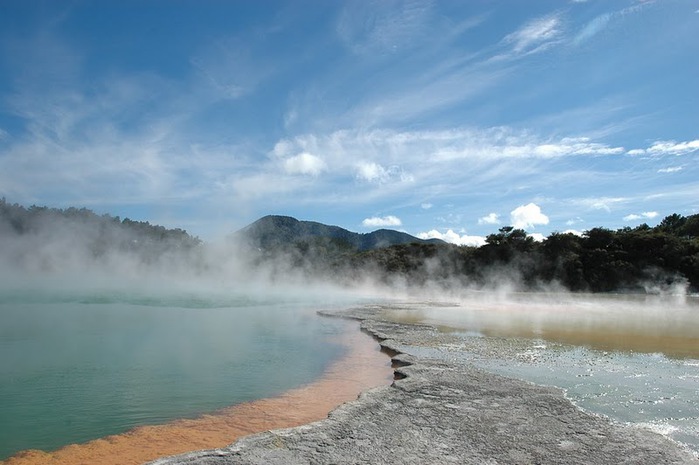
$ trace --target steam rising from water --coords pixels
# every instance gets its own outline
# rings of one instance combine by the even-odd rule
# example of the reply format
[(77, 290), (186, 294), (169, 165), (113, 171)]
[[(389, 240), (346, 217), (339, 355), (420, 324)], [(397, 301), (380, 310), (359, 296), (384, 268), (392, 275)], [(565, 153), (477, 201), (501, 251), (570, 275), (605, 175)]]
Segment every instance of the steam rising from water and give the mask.
[(259, 260), (258, 252), (229, 239), (191, 247), (183, 241), (153, 241), (149, 235), (122, 228), (119, 222), (92, 217), (49, 215), (31, 231), (18, 234), (6, 225), (0, 224), (2, 239), (0, 243), (0, 291), (25, 290), (62, 293), (74, 291), (112, 292), (124, 295), (188, 297), (194, 299), (205, 294), (208, 303), (218, 299), (222, 301), (242, 294), (290, 299), (311, 297), (326, 304), (348, 302), (360, 295), (370, 298), (385, 297), (440, 300), (447, 299), (457, 304), (423, 310), (420, 318), (494, 335), (535, 337), (626, 350), (660, 351), (679, 356), (695, 354), (699, 351), (699, 306), (696, 297), (686, 296), (683, 289), (669, 289), (660, 295), (635, 296), (627, 295), (605, 296), (567, 293), (551, 287), (548, 292), (517, 293), (519, 278), (513, 270), (493, 268), (485, 286), (476, 291), (463, 281), (445, 279), (440, 269), (434, 269), (419, 288), (409, 286), (398, 277), (387, 284), (378, 285), (379, 279), (368, 269), (337, 276), (308, 273), (308, 269), (298, 265), (299, 257), (281, 253), (272, 260)]
[(526, 293), (498, 294), (479, 292), (465, 294), (456, 302), (439, 305), (409, 304), (399, 311), (387, 311), (390, 317), (405, 320), (417, 321), (459, 329), (490, 336), (535, 338), (593, 347), (605, 350), (618, 350), (650, 353), (661, 352), (671, 356), (699, 358), (699, 299), (693, 296), (677, 295), (599, 295), (560, 293)]
[[(343, 276), (310, 276), (293, 262), (299, 257), (281, 255), (272, 261), (257, 261), (254, 253), (229, 240), (185, 249), (175, 247), (148, 254), (148, 247), (120, 248), (104, 244), (95, 249), (102, 234), (93, 224), (80, 224), (59, 219), (36, 232), (20, 235), (0, 229), (0, 297), (11, 300), (13, 292), (40, 291), (45, 298), (61, 300), (67, 294), (96, 295), (138, 305), (140, 299), (176, 302), (178, 306), (231, 307), (230, 300), (252, 295), (276, 300), (317, 302), (319, 306), (354, 304), (358, 295), (372, 298), (411, 299), (412, 303), (400, 305), (398, 310), (387, 310), (387, 315), (403, 320), (420, 321), (450, 327), (471, 334), (542, 339), (588, 346), (601, 349), (651, 353), (661, 352), (674, 357), (699, 358), (699, 298), (669, 291), (662, 295), (587, 295), (562, 292), (517, 293), (519, 278), (511, 269), (493, 269), (488, 283), (478, 291), (461, 281), (444, 279), (435, 261), (434, 275), (419, 288), (411, 287), (398, 278), (383, 286), (376, 285), (379, 279), (366, 269), (354, 274), (351, 283)], [(107, 235), (116, 244), (140, 240), (115, 229)], [(285, 324), (280, 318), (270, 324)], [(285, 315), (291, 320), (299, 315)]]

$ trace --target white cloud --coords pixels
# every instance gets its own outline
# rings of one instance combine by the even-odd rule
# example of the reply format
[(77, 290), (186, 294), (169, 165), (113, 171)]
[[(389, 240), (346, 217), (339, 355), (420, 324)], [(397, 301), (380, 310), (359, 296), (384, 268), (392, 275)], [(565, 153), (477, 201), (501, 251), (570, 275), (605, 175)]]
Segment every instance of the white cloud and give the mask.
[(652, 146), (647, 149), (647, 153), (655, 155), (662, 155), (666, 154), (675, 155), (683, 155), (695, 152), (695, 151), (699, 150), (699, 139), (694, 139), (696, 140), (681, 142), (677, 142), (673, 140), (667, 141), (656, 141)]
[(479, 225), (490, 224), (499, 224), (500, 222), (499, 217), (500, 216), (495, 213), (489, 213), (489, 214), (483, 217), (479, 218), (478, 223)]
[(561, 34), (560, 25), (560, 19), (555, 15), (535, 19), (526, 24), (516, 31), (505, 37), (504, 42), (513, 44), (513, 51), (516, 53), (531, 53), (542, 49), (549, 44)]
[(428, 210), (432, 208), (433, 206), (433, 204), (429, 203), (422, 203), (421, 206), (422, 209)]
[(684, 168), (681, 166), (677, 166), (675, 167), (671, 167), (663, 168), (658, 170), (658, 173), (672, 173), (681, 171)]
[(327, 169), (326, 163), (320, 158), (307, 152), (303, 152), (293, 157), (286, 159), (284, 163), (284, 168), (287, 173), (292, 174), (303, 174), (316, 176)]
[(439, 239), (449, 243), (458, 245), (479, 247), (485, 244), (485, 238), (480, 236), (476, 236), (460, 235), (451, 229), (450, 229), (443, 234), (436, 230), (431, 230), (427, 232), (418, 233), (417, 237), (421, 239)]
[(699, 150), (699, 139), (679, 142), (673, 140), (665, 141), (657, 141), (647, 148), (643, 149), (639, 148), (627, 151), (628, 155), (636, 156), (641, 155), (684, 155), (692, 153)]
[(549, 218), (543, 214), (539, 206), (533, 203), (528, 203), (530, 204), (519, 206), (511, 212), (511, 222), (513, 227), (524, 229), (532, 227), (539, 224), (543, 224), (544, 225), (549, 223)]
[(388, 171), (384, 167), (379, 164), (372, 162), (361, 162), (357, 164), (357, 177), (366, 181), (371, 182), (385, 182), (390, 176)]
[(573, 234), (577, 236), (582, 237), (583, 236), (583, 232), (573, 229), (568, 229), (564, 231), (563, 230), (563, 234)]
[(530, 237), (532, 237), (533, 240), (537, 242), (543, 242), (546, 238), (543, 234), (539, 233), (532, 233), (527, 235)]
[(624, 217), (623, 218), (624, 221), (631, 221), (643, 219), (652, 219), (658, 216), (659, 214), (660, 213), (654, 211), (650, 211), (648, 212), (644, 212), (640, 214), (630, 214)]
[(576, 218), (568, 220), (565, 224), (569, 226), (570, 226), (584, 222), (581, 217), (576, 217)]
[(384, 217), (373, 217), (367, 218), (362, 221), (362, 225), (365, 227), (377, 227), (398, 226), (402, 225), (402, 221), (396, 216), (389, 215)]

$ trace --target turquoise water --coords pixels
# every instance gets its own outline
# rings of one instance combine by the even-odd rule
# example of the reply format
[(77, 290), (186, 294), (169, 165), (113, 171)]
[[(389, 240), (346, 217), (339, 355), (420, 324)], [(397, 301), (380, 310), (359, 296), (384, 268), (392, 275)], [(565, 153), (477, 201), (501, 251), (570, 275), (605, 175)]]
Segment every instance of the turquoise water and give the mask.
[(24, 449), (53, 450), (65, 445), (123, 432), (140, 425), (162, 423), (176, 418), (191, 417), (237, 403), (272, 396), (317, 378), (331, 362), (341, 356), (343, 348), (332, 341), (345, 327), (342, 321), (318, 317), (314, 311), (324, 305), (321, 299), (297, 299), (263, 298), (238, 294), (204, 295), (191, 293), (156, 295), (109, 292), (75, 293), (41, 293), (23, 292), (0, 293), (0, 460)]

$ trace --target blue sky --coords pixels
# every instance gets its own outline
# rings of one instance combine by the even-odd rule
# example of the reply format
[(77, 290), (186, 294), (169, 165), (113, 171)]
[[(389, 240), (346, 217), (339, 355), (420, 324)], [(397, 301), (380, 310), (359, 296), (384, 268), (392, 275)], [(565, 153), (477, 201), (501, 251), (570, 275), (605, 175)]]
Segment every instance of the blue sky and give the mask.
[(13, 203), (79, 207), (184, 229), (207, 240), (222, 236), (266, 214), (284, 214), (364, 232), (383, 227), (465, 243), (475, 243), (504, 225), (515, 225), (540, 236), (559, 231), (655, 224), (670, 213), (696, 214), (699, 207), (699, 0), (482, 1), (181, 1), (65, 1), (3, 0), (0, 4), (0, 195)]

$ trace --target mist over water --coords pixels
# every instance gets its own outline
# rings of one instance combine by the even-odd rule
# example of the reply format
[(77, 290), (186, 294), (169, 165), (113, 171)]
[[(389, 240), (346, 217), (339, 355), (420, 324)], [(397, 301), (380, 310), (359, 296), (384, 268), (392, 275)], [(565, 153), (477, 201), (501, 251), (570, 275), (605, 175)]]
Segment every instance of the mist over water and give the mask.
[[(472, 292), (456, 302), (408, 302), (385, 308), (384, 316), (397, 321), (433, 324), (457, 336), (461, 342), (442, 349), (454, 357), (496, 373), (562, 388), (574, 403), (587, 411), (608, 416), (617, 421), (651, 429), (682, 443), (699, 454), (699, 297), (682, 295), (587, 295), (560, 293), (503, 294)], [(435, 355), (434, 349), (412, 346), (411, 351), (419, 355)]]
[(578, 345), (583, 345), (603, 350), (617, 350), (650, 353), (659, 352), (669, 356), (699, 358), (699, 297), (681, 294), (655, 295), (609, 294), (468, 292), (461, 295), (457, 300), (437, 306), (431, 305), (411, 307), (400, 313), (400, 318), (411, 318), (419, 321), (458, 328), (489, 336), (536, 338)]
[(317, 317), (316, 310), (357, 304), (357, 294), (319, 280), (312, 281), (281, 260), (273, 266), (252, 266), (245, 250), (229, 240), (201, 245), (177, 232), (172, 239), (167, 231), (141, 224), (129, 223), (127, 227), (112, 219), (79, 212), (70, 220), (48, 213), (20, 234), (0, 223), (0, 433), (0, 460), (27, 448), (51, 450), (70, 444), (124, 432), (139, 425), (164, 423), (178, 418), (193, 417), (242, 402), (273, 396), (316, 379), (346, 350), (338, 343), (342, 322)]
[[(349, 280), (344, 276), (310, 274), (298, 264), (299, 256), (281, 255), (264, 261), (232, 240), (185, 246), (176, 240), (166, 247), (105, 220), (77, 225), (59, 218), (42, 229), (20, 235), (0, 230), (0, 378), (0, 458), (25, 448), (53, 448), (180, 417), (194, 416), (242, 401), (273, 395), (315, 378), (342, 351), (333, 341), (340, 327), (315, 315), (315, 310), (354, 305), (364, 302), (410, 300), (387, 310), (386, 316), (403, 321), (431, 323), (457, 332), (469, 347), (482, 347), (465, 353), (485, 368), (537, 382), (562, 386), (579, 406), (631, 423), (653, 425), (690, 444), (699, 444), (699, 298), (665, 288), (660, 295), (596, 295), (561, 292), (515, 292), (521, 279), (513, 270), (493, 270), (486, 284), (478, 286), (444, 277), (437, 265), (418, 287), (397, 276), (382, 281), (371, 269), (354, 270)], [(649, 381), (664, 379), (662, 386)], [(624, 409), (626, 404), (643, 408)]]

